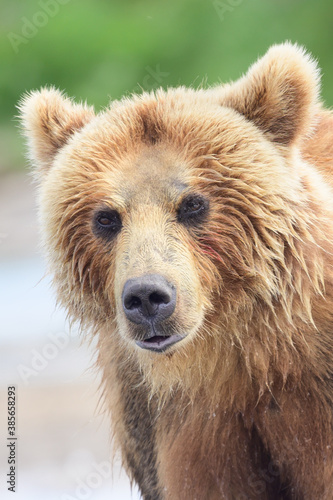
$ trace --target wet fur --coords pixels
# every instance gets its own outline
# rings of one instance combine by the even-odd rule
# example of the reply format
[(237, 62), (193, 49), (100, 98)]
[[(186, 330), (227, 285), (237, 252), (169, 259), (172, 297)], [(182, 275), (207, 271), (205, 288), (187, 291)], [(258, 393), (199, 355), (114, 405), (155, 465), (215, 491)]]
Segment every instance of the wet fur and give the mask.
[[(41, 219), (44, 242), (60, 303), (66, 307), (71, 317), (98, 338), (98, 365), (102, 371), (105, 406), (111, 415), (114, 437), (129, 475), (138, 483), (145, 500), (244, 499), (330, 499), (333, 487), (332, 422), (333, 327), (332, 218), (333, 119), (331, 113), (323, 110), (318, 99), (319, 74), (314, 62), (299, 48), (287, 44), (274, 47), (236, 83), (206, 90), (172, 89), (117, 102), (96, 117), (86, 105), (74, 105), (55, 89), (45, 89), (27, 96), (21, 103), (21, 113), (40, 190)], [(125, 280), (132, 277), (157, 271), (175, 283), (179, 292), (175, 317), (166, 325), (171, 331), (188, 331), (186, 339), (165, 354), (154, 354), (136, 349), (119, 300)], [(95, 209), (106, 202), (121, 212), (125, 227), (116, 241), (105, 244), (94, 237), (90, 221)], [(200, 192), (210, 200), (209, 219), (195, 229), (178, 225), (175, 215), (180, 198), (187, 192)]]

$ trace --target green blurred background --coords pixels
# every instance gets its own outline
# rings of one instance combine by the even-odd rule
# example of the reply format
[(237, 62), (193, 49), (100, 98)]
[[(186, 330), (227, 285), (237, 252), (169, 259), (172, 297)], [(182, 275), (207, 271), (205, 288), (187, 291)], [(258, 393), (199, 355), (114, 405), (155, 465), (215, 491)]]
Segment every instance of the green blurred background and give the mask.
[(271, 44), (288, 40), (304, 45), (318, 60), (323, 73), (323, 98), (329, 107), (333, 102), (333, 65), (332, 56), (333, 34), (333, 0), (205, 0), (170, 0), (166, 1), (146, 0), (1, 0), (0, 77), (0, 172), (24, 168), (23, 148), (14, 117), (16, 104), (22, 94), (29, 90), (52, 84), (80, 100), (86, 100), (98, 109), (107, 105), (109, 100), (118, 98), (124, 94), (166, 86), (211, 84), (238, 78), (256, 58), (264, 53)]

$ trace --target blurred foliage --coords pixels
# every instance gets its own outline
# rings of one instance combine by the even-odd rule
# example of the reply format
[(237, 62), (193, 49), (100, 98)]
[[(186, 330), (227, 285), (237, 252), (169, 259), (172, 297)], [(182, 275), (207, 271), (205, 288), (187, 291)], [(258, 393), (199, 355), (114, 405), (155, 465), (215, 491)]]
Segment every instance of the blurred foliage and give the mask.
[(332, 59), (333, 23), (333, 2), (329, 0), (191, 0), (168, 0), (168, 2), (148, 0), (1, 0), (0, 75), (0, 125), (1, 171), (24, 165), (21, 142), (14, 119), (16, 103), (24, 92), (46, 85), (54, 85), (79, 100), (86, 100), (98, 108), (106, 106), (109, 100), (118, 98), (127, 93), (167, 86), (211, 84), (238, 78), (256, 58), (264, 53), (271, 44), (289, 40), (304, 45), (318, 60), (323, 72), (323, 97), (327, 105), (333, 104), (333, 68)]

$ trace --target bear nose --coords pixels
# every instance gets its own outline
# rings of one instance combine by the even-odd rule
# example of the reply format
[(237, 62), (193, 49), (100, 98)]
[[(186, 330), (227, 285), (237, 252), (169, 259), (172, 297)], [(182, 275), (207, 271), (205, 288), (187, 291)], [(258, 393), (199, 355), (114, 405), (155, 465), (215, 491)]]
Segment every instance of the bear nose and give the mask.
[(137, 324), (146, 324), (152, 320), (155, 322), (160, 322), (171, 316), (175, 309), (176, 301), (176, 288), (170, 285), (163, 276), (154, 274), (128, 280), (124, 286), (122, 297), (123, 308), (127, 318), (131, 321)]

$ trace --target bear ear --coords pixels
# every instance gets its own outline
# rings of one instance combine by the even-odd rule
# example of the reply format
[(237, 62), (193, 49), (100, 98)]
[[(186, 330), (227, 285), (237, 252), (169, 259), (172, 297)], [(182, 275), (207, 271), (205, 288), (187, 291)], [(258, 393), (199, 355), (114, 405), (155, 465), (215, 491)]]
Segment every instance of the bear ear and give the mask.
[(93, 108), (89, 107), (84, 104), (75, 104), (68, 98), (59, 91), (54, 88), (44, 88), (39, 91), (32, 92), (24, 96), (18, 106), (20, 119), (24, 135), (27, 137), (29, 158), (37, 171), (46, 172), (50, 167), (56, 154), (67, 142), (71, 136), (85, 125), (95, 116)]
[(226, 87), (221, 104), (231, 107), (242, 114), (249, 120), (253, 121), (272, 141), (285, 146), (290, 145), (303, 134), (307, 134), (310, 130), (318, 101), (320, 75), (316, 63), (305, 53), (304, 49), (290, 43), (272, 46), (263, 58), (259, 59), (240, 80)]

